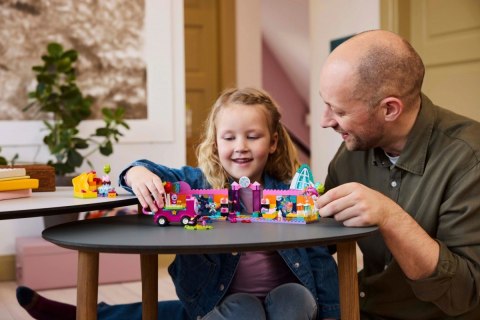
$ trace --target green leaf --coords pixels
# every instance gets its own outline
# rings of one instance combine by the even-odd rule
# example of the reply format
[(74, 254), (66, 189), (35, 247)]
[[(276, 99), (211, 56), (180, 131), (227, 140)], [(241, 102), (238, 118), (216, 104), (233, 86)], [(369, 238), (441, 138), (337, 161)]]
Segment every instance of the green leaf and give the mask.
[(99, 149), (101, 154), (107, 156), (113, 153), (113, 147), (111, 142), (109, 140), (105, 145), (100, 147)]
[(66, 58), (62, 58), (58, 63), (58, 65), (57, 67), (58, 71), (63, 73), (68, 72), (71, 68), (71, 63), (70, 59)]
[(61, 58), (68, 58), (72, 63), (76, 61), (78, 56), (78, 55), (77, 51), (76, 51), (72, 49), (66, 51), (62, 54)]
[(103, 116), (109, 119), (113, 119), (114, 112), (113, 114), (112, 109), (104, 107), (101, 111), (102, 111)]
[(73, 141), (74, 147), (77, 149), (86, 149), (90, 146), (89, 145), (86, 140), (79, 138), (75, 138)]
[(55, 57), (59, 57), (61, 56), (63, 52), (63, 47), (58, 43), (54, 42), (48, 44), (47, 49), (49, 55)]
[(47, 74), (41, 74), (37, 76), (38, 86), (42, 85), (49, 84), (51, 85), (55, 83), (55, 77), (52, 76)]
[(117, 109), (115, 111), (115, 118), (118, 119), (123, 119), (125, 112), (125, 108), (124, 108), (120, 106), (121, 107), (117, 107)]
[(75, 150), (70, 150), (67, 155), (67, 163), (75, 167), (79, 167), (82, 165), (83, 161), (83, 157), (80, 153)]
[(94, 135), (99, 136), (105, 137), (109, 136), (109, 134), (110, 130), (106, 128), (97, 128), (96, 130), (96, 134)]

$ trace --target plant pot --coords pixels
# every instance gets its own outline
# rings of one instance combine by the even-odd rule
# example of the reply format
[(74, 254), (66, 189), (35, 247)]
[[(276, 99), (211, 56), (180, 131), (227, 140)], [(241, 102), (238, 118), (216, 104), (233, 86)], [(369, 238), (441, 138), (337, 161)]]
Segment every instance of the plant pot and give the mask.
[[(45, 216), (43, 217), (44, 223), (44, 227), (46, 228), (51, 227), (56, 225), (73, 221), (78, 220), (79, 214), (80, 213), (71, 213), (67, 214), (55, 215), (49, 216)], [(72, 178), (76, 176), (77, 175), (59, 176), (57, 175), (55, 178), (55, 185), (58, 186), (72, 186)], [(73, 198), (73, 193), (72, 196)]]

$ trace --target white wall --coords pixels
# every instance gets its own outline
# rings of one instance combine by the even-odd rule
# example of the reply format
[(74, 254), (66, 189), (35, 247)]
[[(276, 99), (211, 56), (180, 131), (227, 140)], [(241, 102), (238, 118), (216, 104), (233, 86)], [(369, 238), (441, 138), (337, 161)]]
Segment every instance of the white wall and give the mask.
[(237, 87), (244, 87), (250, 86), (262, 88), (262, 76), (261, 59), (262, 55), (261, 32), (261, 5), (260, 0), (236, 0), (236, 57)]
[[(107, 158), (100, 155), (90, 159), (93, 163), (96, 170), (100, 171), (104, 164), (109, 163), (112, 168), (111, 176), (116, 185), (116, 175), (133, 160), (144, 158), (160, 163), (176, 167), (184, 165), (186, 161), (185, 136), (185, 95), (184, 72), (183, 15), (183, 2), (175, 0), (146, 0), (147, 27), (145, 31), (146, 43), (148, 105), (150, 118), (146, 120), (128, 121), (132, 128), (120, 143), (114, 146), (114, 154)], [(28, 123), (15, 123), (3, 121), (0, 124), (0, 137), (9, 137), (1, 142), (2, 155), (9, 159), (16, 153), (21, 154), (21, 160), (29, 162), (45, 162), (48, 158), (48, 151), (41, 141), (42, 134), (38, 132), (39, 125), (35, 126)], [(43, 228), (43, 218), (29, 218), (14, 220), (0, 220), (0, 255), (12, 254), (15, 250), (14, 245), (16, 236), (33, 236), (40, 235)], [(83, 127), (83, 131), (90, 133), (95, 125), (93, 121)], [(87, 172), (90, 168), (84, 164), (82, 170)], [(27, 141), (20, 141), (20, 136), (27, 137)], [(22, 132), (17, 138), (15, 132)], [(23, 131), (19, 130), (21, 126)]]
[(319, 126), (319, 123), (324, 106), (318, 92), (319, 88), (319, 76), (322, 65), (329, 53), (330, 49), (330, 40), (343, 37), (363, 31), (373, 29), (378, 29), (380, 25), (380, 5), (378, 0), (357, 1), (343, 0), (310, 0), (310, 25), (311, 47), (311, 60), (310, 101), (311, 115), (310, 119), (311, 135), (311, 148), (312, 154), (311, 161), (311, 165), (314, 176), (317, 181), (322, 182), (326, 179), (328, 165), (341, 142), (340, 136), (331, 129), (324, 129)]
[(302, 0), (261, 0), (261, 4), (262, 14), (261, 19), (263, 40), (270, 49), (273, 55), (289, 78), (293, 86), (300, 95), (307, 106), (309, 101), (310, 65), (310, 58), (309, 13), (309, 2)]

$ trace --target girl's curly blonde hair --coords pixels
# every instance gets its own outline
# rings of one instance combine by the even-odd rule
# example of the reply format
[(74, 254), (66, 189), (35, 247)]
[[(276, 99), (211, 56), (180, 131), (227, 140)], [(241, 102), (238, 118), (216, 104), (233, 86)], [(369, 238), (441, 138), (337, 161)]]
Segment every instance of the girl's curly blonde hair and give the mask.
[(253, 88), (248, 88), (240, 89), (232, 88), (224, 91), (214, 103), (205, 123), (205, 129), (200, 143), (196, 150), (199, 168), (202, 170), (209, 184), (214, 188), (224, 188), (228, 186), (228, 182), (230, 177), (220, 163), (216, 141), (216, 131), (215, 120), (218, 113), (221, 109), (231, 104), (248, 105), (258, 105), (265, 113), (268, 120), (268, 127), (271, 137), (277, 132), (278, 136), (277, 148), (275, 152), (269, 155), (264, 172), (276, 179), (288, 183), (292, 178), (298, 168), (299, 163), (296, 149), (292, 142), (288, 133), (280, 121), (281, 115), (276, 104), (270, 96), (265, 92), (261, 90)]

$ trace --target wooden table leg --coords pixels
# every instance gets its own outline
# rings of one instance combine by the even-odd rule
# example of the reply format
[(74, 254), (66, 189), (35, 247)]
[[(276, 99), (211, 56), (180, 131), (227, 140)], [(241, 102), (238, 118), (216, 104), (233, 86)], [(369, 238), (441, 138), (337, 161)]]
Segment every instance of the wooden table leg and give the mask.
[(142, 289), (142, 320), (156, 320), (158, 316), (158, 311), (157, 307), (158, 303), (158, 254), (141, 254), (141, 267)]
[(342, 320), (360, 320), (360, 315), (359, 300), (357, 267), (356, 254), (356, 242), (354, 241), (337, 243), (337, 255), (339, 279), (340, 298), (341, 316)]
[(78, 263), (77, 286), (77, 305), (76, 320), (96, 320), (97, 318), (98, 281), (99, 265), (99, 253), (93, 252), (88, 252), (78, 251)]

